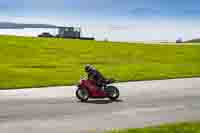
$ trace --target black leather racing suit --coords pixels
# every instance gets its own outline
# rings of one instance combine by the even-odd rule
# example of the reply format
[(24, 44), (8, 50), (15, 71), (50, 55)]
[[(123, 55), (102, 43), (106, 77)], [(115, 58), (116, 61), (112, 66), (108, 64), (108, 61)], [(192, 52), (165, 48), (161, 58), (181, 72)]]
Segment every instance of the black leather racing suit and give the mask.
[(87, 72), (88, 76), (88, 79), (93, 80), (95, 80), (97, 85), (97, 86), (102, 87), (102, 86), (106, 79), (101, 73), (94, 68), (92, 69)]

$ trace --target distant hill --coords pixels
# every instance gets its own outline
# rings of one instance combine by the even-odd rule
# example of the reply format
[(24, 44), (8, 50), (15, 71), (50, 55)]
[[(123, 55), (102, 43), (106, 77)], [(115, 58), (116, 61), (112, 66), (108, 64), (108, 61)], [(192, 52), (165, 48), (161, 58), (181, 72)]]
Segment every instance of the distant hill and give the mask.
[(44, 24), (26, 24), (18, 23), (4, 22), (0, 22), (0, 29), (17, 29), (32, 28), (56, 28), (58, 27), (54, 25)]
[(189, 43), (200, 43), (200, 38), (196, 39), (194, 39), (186, 41), (184, 42)]

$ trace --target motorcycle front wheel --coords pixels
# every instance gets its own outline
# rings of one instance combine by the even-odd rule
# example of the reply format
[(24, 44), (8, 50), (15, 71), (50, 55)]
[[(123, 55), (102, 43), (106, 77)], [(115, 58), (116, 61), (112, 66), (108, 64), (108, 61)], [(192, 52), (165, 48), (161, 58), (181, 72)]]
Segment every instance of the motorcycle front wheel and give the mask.
[(120, 94), (120, 93), (117, 87), (113, 86), (107, 86), (106, 89), (105, 89), (108, 94), (109, 99), (113, 100), (117, 100), (119, 98)]

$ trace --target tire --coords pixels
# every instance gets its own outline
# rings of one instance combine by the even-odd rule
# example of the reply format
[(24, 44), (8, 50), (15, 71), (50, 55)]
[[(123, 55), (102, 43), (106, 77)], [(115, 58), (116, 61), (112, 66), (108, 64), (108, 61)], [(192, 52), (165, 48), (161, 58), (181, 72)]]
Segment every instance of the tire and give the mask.
[(107, 97), (111, 100), (117, 100), (119, 98), (120, 94), (120, 93), (117, 87), (113, 86), (107, 86), (106, 89), (108, 93), (109, 96)]
[(85, 89), (78, 88), (76, 91), (76, 96), (81, 102), (85, 102), (88, 101), (89, 96), (89, 92)]

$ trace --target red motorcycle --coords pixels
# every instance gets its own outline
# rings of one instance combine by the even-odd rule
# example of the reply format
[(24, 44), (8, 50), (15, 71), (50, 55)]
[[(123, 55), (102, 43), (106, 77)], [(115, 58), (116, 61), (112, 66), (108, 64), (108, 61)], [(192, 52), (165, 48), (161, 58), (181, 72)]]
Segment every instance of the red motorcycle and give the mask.
[(97, 86), (95, 81), (93, 80), (81, 79), (78, 85), (78, 87), (76, 91), (76, 96), (80, 101), (85, 102), (90, 98), (109, 98), (111, 100), (117, 100), (120, 94), (118, 88), (114, 86), (108, 84), (110, 84), (114, 82), (113, 80), (107, 80), (103, 82), (101, 87)]

